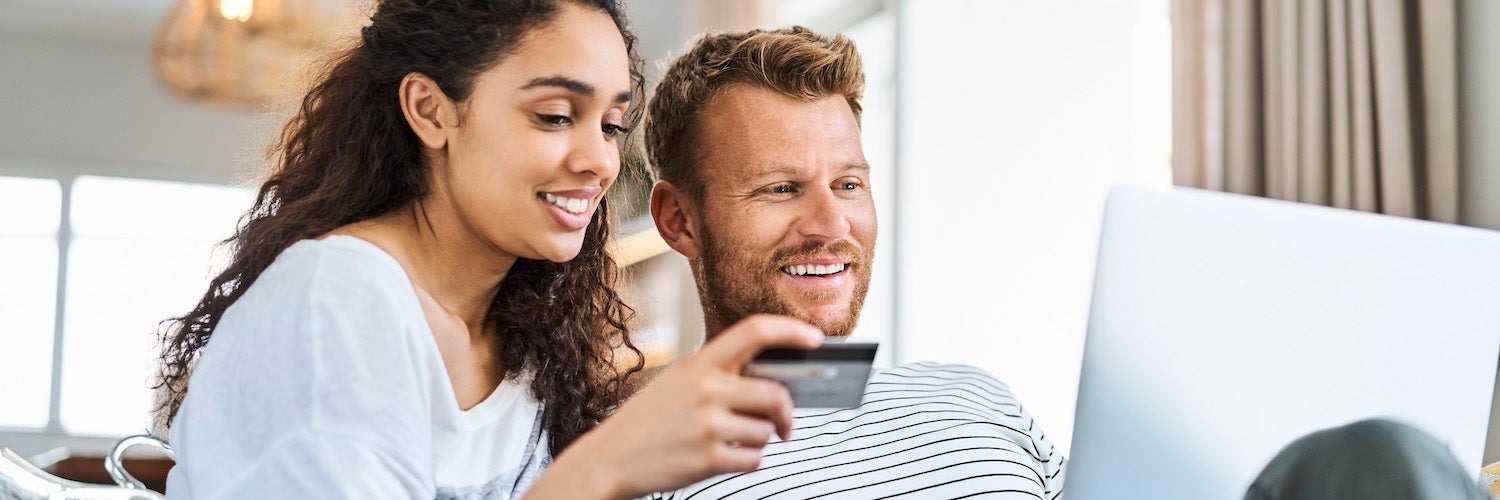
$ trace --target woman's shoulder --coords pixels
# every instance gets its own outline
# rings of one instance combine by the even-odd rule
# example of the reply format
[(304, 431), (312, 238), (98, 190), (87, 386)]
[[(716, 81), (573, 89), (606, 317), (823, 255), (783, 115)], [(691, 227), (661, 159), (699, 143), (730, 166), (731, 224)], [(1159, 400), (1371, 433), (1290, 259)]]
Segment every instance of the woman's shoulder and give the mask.
[(388, 368), (436, 355), (426, 331), (426, 323), (409, 280), (400, 265), (390, 256), (372, 244), (351, 236), (331, 236), (320, 239), (299, 241), (285, 249), (223, 314), (208, 350), (236, 351), (242, 357), (252, 352), (272, 358), (299, 359), (303, 362), (342, 367), (345, 372), (362, 370), (372, 364)]
[(331, 312), (345, 311), (378, 314), (421, 315), (410, 280), (395, 259), (375, 245), (353, 236), (334, 235), (319, 239), (302, 240), (286, 248), (245, 291), (231, 309), (265, 311), (270, 310), (287, 313), (312, 307)]
[(411, 283), (403, 269), (392, 256), (373, 244), (356, 237), (344, 235), (332, 235), (319, 239), (302, 240), (285, 249), (257, 280), (255, 284), (273, 284), (279, 287), (283, 284), (316, 292), (327, 291), (328, 287), (353, 289), (374, 287), (410, 291)]

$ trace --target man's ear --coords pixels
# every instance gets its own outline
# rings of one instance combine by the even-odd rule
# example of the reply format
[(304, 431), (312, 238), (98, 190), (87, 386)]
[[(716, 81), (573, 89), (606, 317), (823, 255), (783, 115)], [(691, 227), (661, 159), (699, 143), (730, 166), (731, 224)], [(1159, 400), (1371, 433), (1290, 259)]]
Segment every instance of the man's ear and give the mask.
[(456, 125), (456, 107), (436, 83), (428, 76), (416, 72), (405, 75), (399, 86), (399, 103), (406, 121), (420, 141), (429, 149), (440, 150), (447, 146), (447, 130)]
[(670, 247), (690, 260), (698, 259), (699, 254), (697, 234), (693, 230), (693, 219), (698, 214), (692, 213), (687, 193), (667, 181), (658, 181), (654, 186), (651, 194), (649, 209), (659, 234)]

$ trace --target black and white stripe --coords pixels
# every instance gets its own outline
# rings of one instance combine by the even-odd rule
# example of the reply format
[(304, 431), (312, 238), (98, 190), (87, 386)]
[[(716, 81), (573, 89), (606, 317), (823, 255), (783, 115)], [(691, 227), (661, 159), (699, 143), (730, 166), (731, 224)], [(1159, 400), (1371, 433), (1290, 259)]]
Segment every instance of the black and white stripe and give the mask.
[(716, 477), (681, 490), (653, 496), (663, 500), (749, 499), (1016, 498), (1055, 500), (1062, 494), (1065, 460), (1004, 384), (982, 370), (968, 366), (924, 362), (899, 366), (875, 374), (867, 385), (863, 404), (857, 408), (834, 411), (797, 411), (793, 439), (767, 445), (759, 470)]

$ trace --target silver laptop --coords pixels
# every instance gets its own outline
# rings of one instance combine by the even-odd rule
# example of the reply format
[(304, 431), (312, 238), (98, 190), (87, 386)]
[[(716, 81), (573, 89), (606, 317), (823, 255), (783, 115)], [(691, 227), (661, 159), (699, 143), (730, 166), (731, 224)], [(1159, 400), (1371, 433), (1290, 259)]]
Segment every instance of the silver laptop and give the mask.
[(1259, 471), (1283, 446), (1310, 432), (1370, 417), (1387, 417), (1415, 425), (1447, 444), (1473, 477), (1481, 465), (1500, 350), (1500, 232), (1182, 188), (1168, 192), (1117, 189), (1107, 203), (1087, 337), (1066, 490), (1069, 500), (1144, 498), (1161, 499), (1239, 499)]

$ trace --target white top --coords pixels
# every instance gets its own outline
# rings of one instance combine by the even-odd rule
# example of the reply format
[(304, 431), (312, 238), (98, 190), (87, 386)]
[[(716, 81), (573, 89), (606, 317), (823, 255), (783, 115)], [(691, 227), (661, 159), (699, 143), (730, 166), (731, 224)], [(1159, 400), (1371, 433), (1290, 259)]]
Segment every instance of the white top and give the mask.
[(331, 236), (321, 240), (303, 240), (286, 249), (224, 314), (201, 355), (170, 435), (178, 463), (168, 477), (167, 492), (171, 498), (461, 498), (507, 499), (519, 496), (551, 460), (541, 422), (541, 407), (527, 389), (530, 377), (524, 373), (505, 381), (485, 400), (467, 411), (460, 410), (437, 346), (407, 274), (392, 257), (367, 241), (347, 236)]
[(768, 443), (757, 471), (720, 476), (655, 498), (675, 500), (732, 498), (775, 499), (870, 499), (895, 497), (919, 499), (990, 498), (1055, 500), (1062, 494), (1065, 460), (1006, 386), (984, 371), (968, 366), (923, 362), (898, 366), (873, 375), (866, 387), (862, 406), (841, 410), (795, 410), (793, 439)]

